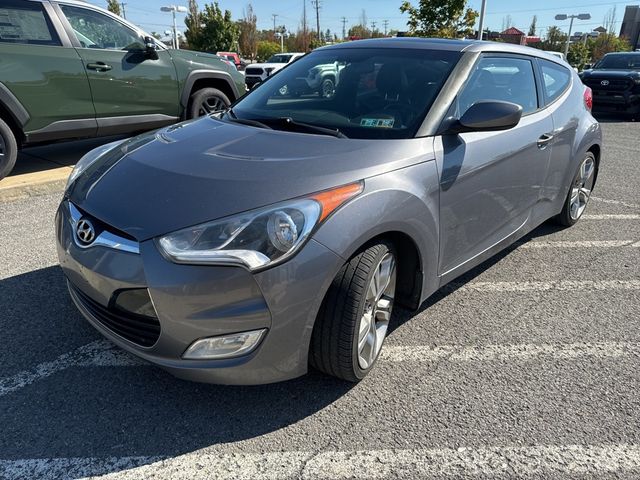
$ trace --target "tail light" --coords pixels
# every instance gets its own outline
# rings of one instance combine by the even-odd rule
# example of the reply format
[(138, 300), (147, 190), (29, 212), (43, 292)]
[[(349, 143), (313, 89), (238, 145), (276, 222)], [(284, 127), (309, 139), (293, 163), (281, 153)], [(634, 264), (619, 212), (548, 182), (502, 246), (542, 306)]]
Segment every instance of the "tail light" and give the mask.
[(585, 87), (583, 97), (585, 106), (587, 110), (591, 111), (593, 106), (593, 96), (592, 89), (588, 87)]

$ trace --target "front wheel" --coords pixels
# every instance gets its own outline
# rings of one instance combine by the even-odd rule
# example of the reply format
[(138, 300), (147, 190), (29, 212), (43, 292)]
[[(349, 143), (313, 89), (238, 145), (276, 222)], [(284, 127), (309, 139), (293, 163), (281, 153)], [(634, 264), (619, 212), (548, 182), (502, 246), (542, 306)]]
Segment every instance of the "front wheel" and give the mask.
[(396, 254), (392, 245), (385, 242), (380, 242), (362, 251), (345, 264), (333, 281), (325, 298), (315, 324), (311, 342), (310, 361), (311, 365), (323, 372), (351, 382), (358, 382), (370, 372), (379, 356), (388, 328), (394, 301), (396, 286)]
[(597, 167), (597, 163), (595, 157), (592, 152), (587, 152), (576, 173), (573, 178), (562, 212), (555, 218), (557, 222), (564, 226), (572, 226), (579, 220), (587, 206), (595, 181)]
[(189, 108), (187, 112), (187, 118), (190, 119), (201, 117), (207, 115), (226, 109), (231, 103), (227, 96), (219, 90), (214, 88), (204, 88), (197, 91), (191, 95), (189, 103)]
[(10, 127), (0, 118), (0, 180), (7, 176), (12, 170), (15, 165), (17, 159), (18, 149), (16, 138)]

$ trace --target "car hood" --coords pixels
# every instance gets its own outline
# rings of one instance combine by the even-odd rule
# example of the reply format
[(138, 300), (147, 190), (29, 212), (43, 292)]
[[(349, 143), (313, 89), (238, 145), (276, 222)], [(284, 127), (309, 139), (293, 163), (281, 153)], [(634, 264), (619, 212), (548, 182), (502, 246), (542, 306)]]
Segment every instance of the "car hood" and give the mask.
[(120, 147), (101, 158), (76, 180), (67, 193), (70, 200), (87, 213), (141, 241), (193, 225), (356, 181), (421, 162), (433, 160), (433, 138), (398, 140), (360, 140), (269, 130), (224, 122), (209, 117), (177, 125), (130, 140), (123, 156)]
[(620, 70), (597, 69), (595, 70), (587, 70), (582, 73), (582, 78), (600, 78), (604, 79), (621, 78), (640, 78), (640, 71)]
[(282, 69), (283, 68), (287, 65), (289, 64), (286, 63), (257, 63), (253, 64), (247, 65), (247, 68), (251, 68), (256, 67), (265, 69), (268, 68), (272, 68), (276, 70)]

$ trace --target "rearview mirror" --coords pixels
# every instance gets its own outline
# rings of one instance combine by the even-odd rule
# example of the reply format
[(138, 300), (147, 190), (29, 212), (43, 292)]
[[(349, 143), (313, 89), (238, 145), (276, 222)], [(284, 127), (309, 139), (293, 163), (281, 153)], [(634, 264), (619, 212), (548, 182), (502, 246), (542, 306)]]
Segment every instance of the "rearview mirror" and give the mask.
[(490, 100), (492, 101), (480, 101), (475, 103), (464, 113), (460, 119), (448, 128), (448, 133), (458, 133), (480, 131), (494, 131), (507, 130), (516, 126), (519, 122), (522, 116), (522, 106), (509, 102)]

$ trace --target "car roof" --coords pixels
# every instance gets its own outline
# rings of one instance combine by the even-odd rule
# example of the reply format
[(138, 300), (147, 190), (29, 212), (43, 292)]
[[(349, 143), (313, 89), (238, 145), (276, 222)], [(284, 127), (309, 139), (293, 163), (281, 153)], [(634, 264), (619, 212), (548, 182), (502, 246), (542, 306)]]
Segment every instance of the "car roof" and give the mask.
[(499, 42), (472, 40), (409, 37), (395, 37), (393, 38), (365, 39), (341, 43), (323, 47), (322, 50), (329, 49), (354, 48), (393, 48), (416, 49), (426, 49), (441, 50), (463, 52), (484, 52), (507, 53), (521, 54), (543, 58), (560, 64), (566, 66), (565, 62), (553, 55), (540, 50), (524, 46)]

